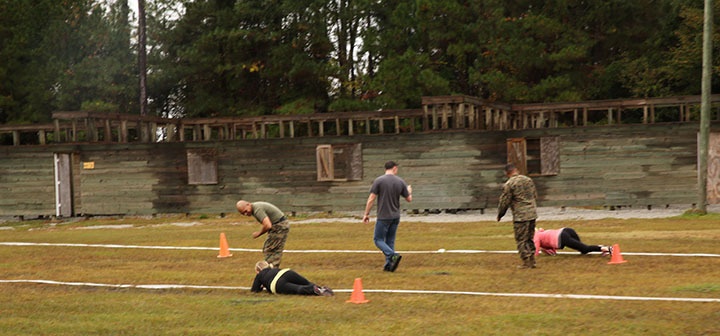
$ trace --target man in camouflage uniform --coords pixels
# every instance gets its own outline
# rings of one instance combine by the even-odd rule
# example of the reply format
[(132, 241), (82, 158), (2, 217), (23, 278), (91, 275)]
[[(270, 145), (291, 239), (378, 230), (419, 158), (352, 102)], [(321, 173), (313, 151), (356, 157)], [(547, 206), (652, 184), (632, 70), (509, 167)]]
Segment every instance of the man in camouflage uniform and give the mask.
[(282, 211), (274, 205), (267, 202), (255, 202), (251, 203), (243, 200), (236, 202), (236, 207), (239, 213), (248, 216), (253, 216), (261, 225), (260, 231), (253, 232), (252, 237), (257, 238), (266, 233), (268, 234), (267, 238), (263, 246), (263, 252), (265, 256), (265, 260), (276, 268), (280, 267), (281, 258), (289, 230), (289, 222)]
[(536, 204), (537, 193), (534, 183), (531, 178), (520, 174), (517, 169), (512, 163), (505, 166), (505, 174), (509, 178), (503, 187), (503, 191), (499, 200), (497, 221), (500, 221), (505, 214), (509, 207), (512, 211), (514, 226), (514, 234), (518, 251), (523, 262), (518, 268), (528, 269), (536, 267), (534, 253), (535, 255), (535, 245), (533, 241), (535, 226), (535, 222), (537, 217)]

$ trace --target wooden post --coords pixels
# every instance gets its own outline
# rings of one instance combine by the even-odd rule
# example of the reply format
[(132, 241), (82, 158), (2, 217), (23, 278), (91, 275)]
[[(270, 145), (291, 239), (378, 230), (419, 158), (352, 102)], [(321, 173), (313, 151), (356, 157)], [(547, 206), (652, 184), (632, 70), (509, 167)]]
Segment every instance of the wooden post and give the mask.
[(335, 119), (336, 129), (336, 134), (337, 136), (341, 136), (342, 135), (341, 124), (340, 119), (338, 118)]
[(71, 138), (73, 142), (77, 142), (78, 141), (77, 130), (77, 123), (76, 119), (72, 119), (71, 121), (72, 129), (72, 136)]
[(209, 124), (203, 124), (203, 140), (207, 141), (211, 140), (212, 136), (212, 130)]
[(150, 134), (149, 135), (149, 141), (155, 143), (153, 142), (157, 142), (157, 123), (153, 122), (152, 122), (148, 124)]
[(354, 135), (353, 124), (353, 120), (354, 119), (350, 118), (348, 120), (348, 134), (349, 136), (353, 136)]
[(184, 129), (185, 131), (184, 123), (181, 121), (180, 121), (178, 129), (178, 133), (179, 137), (178, 137), (180, 142), (185, 142), (185, 134)]
[(196, 141), (200, 140), (200, 136), (201, 130), (200, 125), (196, 124), (194, 124), (192, 130), (192, 141)]
[(119, 142), (124, 143), (128, 142), (128, 133), (127, 120), (122, 119), (120, 123), (120, 129), (118, 130), (119, 134)]
[(295, 137), (294, 126), (294, 121), (291, 120), (289, 123), (289, 125), (290, 137), (293, 138)]
[(397, 115), (394, 117), (395, 127), (395, 133), (398, 134), (400, 133), (400, 121), (398, 116)]
[(536, 128), (538, 123), (539, 115), (538, 117), (539, 112), (535, 112), (537, 113), (531, 113), (529, 116), (529, 120), (527, 124), (526, 124), (524, 128)]
[(86, 141), (95, 142), (99, 141), (98, 140), (98, 132), (96, 126), (96, 119), (92, 118), (87, 118), (86, 121)]
[(444, 104), (443, 106), (442, 115), (441, 128), (443, 129), (447, 129), (449, 126), (449, 116), (448, 116), (450, 108), (448, 104)]
[(429, 115), (428, 106), (424, 104), (423, 109), (424, 113), (422, 123), (423, 131), (425, 131), (429, 130)]
[(655, 109), (654, 105), (651, 105), (650, 108), (650, 123), (655, 123)]
[(469, 111), (468, 112), (468, 128), (477, 129), (478, 127), (477, 122), (476, 109), (474, 104), (470, 104), (468, 107)]
[(224, 126), (226, 130), (226, 139), (229, 140), (236, 140), (236, 130), (233, 124), (231, 123), (224, 123)]
[(144, 143), (148, 142), (148, 132), (144, 122), (138, 119), (137, 124), (137, 130), (139, 134), (140, 138), (140, 142)]
[(46, 144), (46, 137), (45, 130), (39, 130), (38, 133), (39, 140), (39, 144), (44, 145)]
[(253, 136), (256, 139), (258, 139), (258, 135), (257, 126), (255, 121), (253, 121), (251, 125), (251, 128)]
[(240, 124), (236, 123), (232, 123), (231, 126), (232, 140), (237, 140), (246, 138), (245, 137), (245, 131), (243, 127)]
[(230, 132), (231, 134), (230, 129), (227, 123), (223, 123), (221, 127), (223, 131), (222, 137), (221, 139), (229, 140), (231, 139)]
[(165, 142), (171, 142), (175, 141), (176, 134), (177, 132), (177, 128), (175, 124), (167, 124), (165, 125), (166, 135)]
[(684, 106), (685, 105), (681, 104), (679, 106), (679, 121), (682, 122), (684, 121)]
[(484, 117), (485, 123), (485, 129), (490, 130), (494, 129), (493, 126), (492, 121), (492, 117), (493, 111), (490, 107), (486, 107), (485, 110), (485, 119)]
[(53, 121), (54, 125), (54, 142), (58, 143), (62, 141), (61, 138), (60, 124), (58, 119), (54, 119)]
[(450, 108), (453, 113), (454, 117), (454, 127), (456, 128), (460, 128), (464, 127), (464, 103), (460, 103), (456, 105), (450, 105)]
[(573, 126), (578, 126), (578, 109), (574, 109), (573, 112)]
[(20, 145), (20, 132), (16, 130), (14, 130), (13, 132), (12, 130), (13, 141), (13, 145), (16, 146)]
[(108, 142), (112, 142), (113, 141), (112, 137), (112, 133), (111, 124), (109, 119), (105, 119), (104, 122), (104, 141)]

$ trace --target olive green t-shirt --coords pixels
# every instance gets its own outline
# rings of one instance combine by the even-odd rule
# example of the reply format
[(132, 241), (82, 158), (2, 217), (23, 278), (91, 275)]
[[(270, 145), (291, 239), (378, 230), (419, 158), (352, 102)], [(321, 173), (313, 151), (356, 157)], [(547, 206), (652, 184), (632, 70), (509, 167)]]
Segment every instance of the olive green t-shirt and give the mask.
[(282, 211), (274, 205), (267, 202), (252, 202), (252, 213), (256, 220), (261, 223), (266, 217), (270, 218), (271, 223), (275, 223), (279, 221), (284, 215)]

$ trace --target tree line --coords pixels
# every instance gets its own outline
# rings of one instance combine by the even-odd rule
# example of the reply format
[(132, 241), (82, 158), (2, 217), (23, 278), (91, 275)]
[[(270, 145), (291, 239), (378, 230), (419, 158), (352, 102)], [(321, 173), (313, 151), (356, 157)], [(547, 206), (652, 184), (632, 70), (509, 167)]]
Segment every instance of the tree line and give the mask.
[[(0, 123), (22, 124), (49, 121), (53, 111), (85, 110), (127, 113), (140, 113), (138, 50), (146, 50), (148, 114), (169, 117), (244, 116), (413, 108), (420, 106), (422, 96), (461, 94), (502, 102), (549, 102), (700, 94), (702, 63), (703, 2), (694, 0), (444, 0), (291, 0), (145, 0), (147, 42), (144, 49), (138, 45), (137, 14), (130, 8), (138, 0), (0, 0)], [(719, 88), (720, 26), (716, 21), (714, 34), (713, 93)], [(715, 2), (715, 13), (720, 13), (720, 0)]]

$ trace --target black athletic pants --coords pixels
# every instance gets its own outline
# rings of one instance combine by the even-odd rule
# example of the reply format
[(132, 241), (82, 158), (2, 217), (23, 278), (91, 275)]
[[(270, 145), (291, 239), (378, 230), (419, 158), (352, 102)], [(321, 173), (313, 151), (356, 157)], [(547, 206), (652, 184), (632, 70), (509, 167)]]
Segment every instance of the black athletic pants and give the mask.
[(564, 228), (560, 235), (560, 249), (567, 247), (577, 250), (584, 254), (595, 251), (597, 252), (601, 251), (601, 247), (597, 245), (585, 245), (580, 239), (580, 238), (574, 229), (570, 228)]
[(314, 287), (315, 285), (299, 274), (293, 270), (289, 270), (282, 275), (278, 280), (276, 284), (276, 289), (277, 293), (282, 294), (316, 295), (314, 291)]

